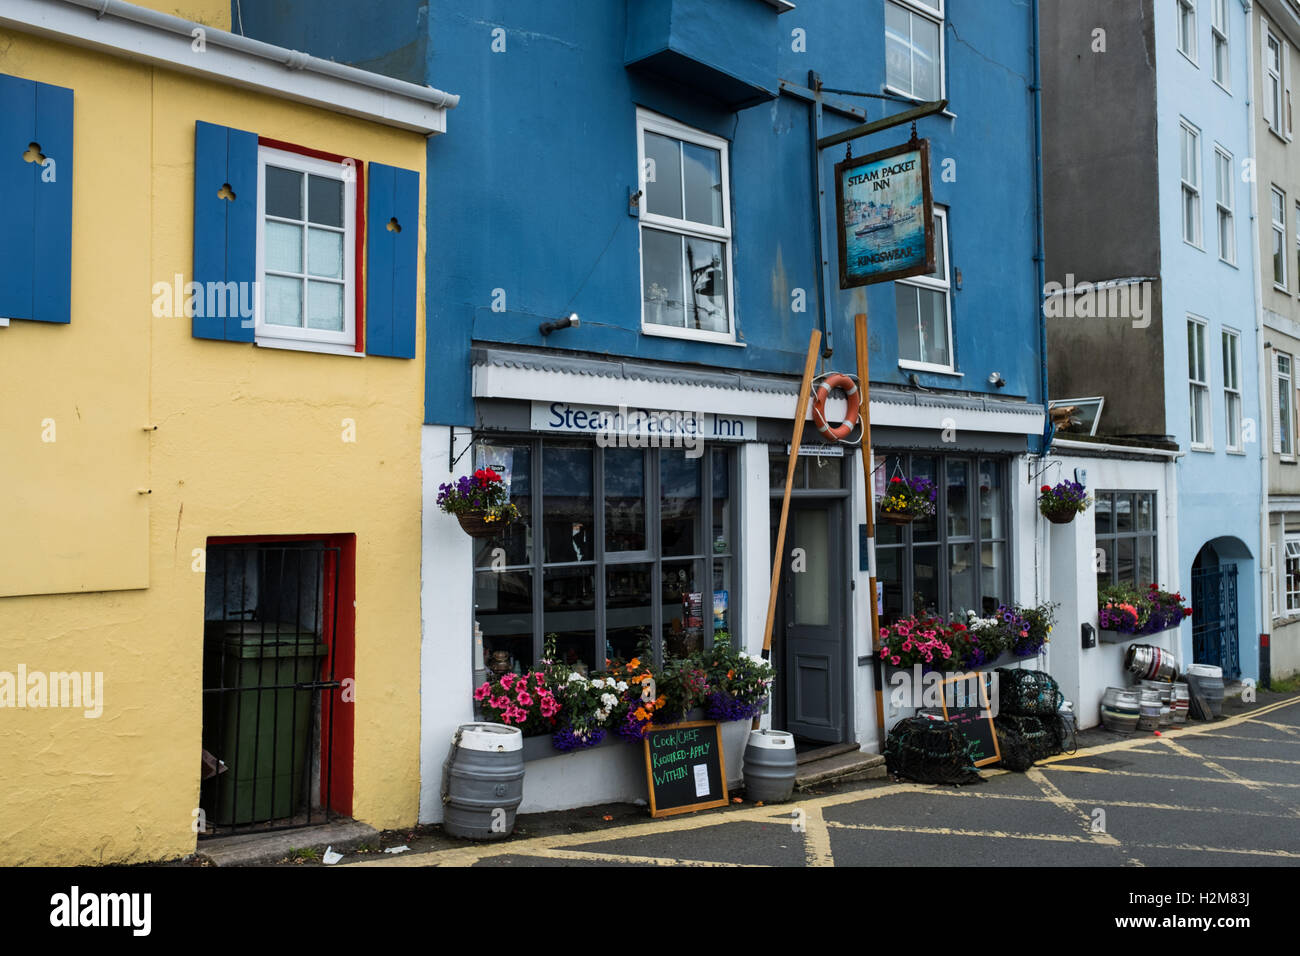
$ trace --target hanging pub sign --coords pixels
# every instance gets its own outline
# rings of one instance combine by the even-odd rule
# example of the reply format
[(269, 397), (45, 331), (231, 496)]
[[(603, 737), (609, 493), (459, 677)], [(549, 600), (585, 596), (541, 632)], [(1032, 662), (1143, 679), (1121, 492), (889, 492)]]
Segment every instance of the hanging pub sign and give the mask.
[(935, 272), (932, 199), (930, 185), (928, 140), (914, 140), (901, 146), (857, 158), (847, 159), (835, 165), (838, 241), (840, 264), (840, 288), (845, 289)]

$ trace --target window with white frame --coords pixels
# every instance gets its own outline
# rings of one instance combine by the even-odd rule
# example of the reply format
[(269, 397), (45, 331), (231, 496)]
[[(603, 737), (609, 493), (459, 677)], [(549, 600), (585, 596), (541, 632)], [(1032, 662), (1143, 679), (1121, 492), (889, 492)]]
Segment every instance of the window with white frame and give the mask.
[(257, 273), (260, 286), (254, 335), (259, 342), (305, 348), (351, 352), (355, 344), (355, 269), (357, 238), (355, 219), (355, 179), (344, 164), (262, 146), (259, 150), (258, 197)]
[(1211, 36), (1212, 40), (1212, 71), (1214, 81), (1227, 89), (1230, 83), (1229, 20), (1228, 0), (1211, 0), (1212, 8)]
[(1228, 263), (1235, 263), (1235, 231), (1233, 185), (1233, 156), (1221, 147), (1215, 146), (1216, 198), (1219, 258)]
[(1264, 21), (1262, 42), (1263, 54), (1263, 87), (1262, 108), (1264, 118), (1271, 130), (1279, 136), (1290, 139), (1292, 134), (1291, 98), (1289, 60), (1289, 44), (1272, 31), (1268, 24)]
[(1178, 49), (1195, 64), (1197, 59), (1196, 10), (1195, 0), (1177, 0), (1178, 12)]
[(1288, 614), (1300, 611), (1300, 539), (1287, 536), (1285, 543), (1285, 609)]
[(1287, 286), (1288, 237), (1285, 217), (1286, 209), (1286, 198), (1284, 193), (1275, 187), (1271, 187), (1270, 194), (1272, 241), (1273, 281), (1275, 288), (1285, 291)]
[(1280, 615), (1279, 572), (1277, 544), (1269, 544), (1269, 589), (1271, 596), (1271, 603), (1272, 617), (1277, 619)]
[(895, 282), (896, 311), (899, 346), (899, 366), (934, 371), (952, 371), (954, 367), (951, 328), (951, 291), (947, 211), (937, 205), (934, 209), (934, 223), (936, 272)]
[(906, 96), (925, 101), (942, 99), (944, 90), (943, 47), (943, 0), (886, 0), (885, 5), (885, 55), (887, 87)]
[(638, 144), (643, 196), (640, 206), (640, 235), (642, 283), (642, 323), (644, 332), (727, 342), (734, 342), (728, 142), (644, 110), (637, 110)]
[(1183, 120), (1180, 126), (1183, 238), (1187, 242), (1198, 247), (1202, 246), (1201, 217), (1201, 172), (1199, 146), (1199, 130)]
[(1242, 436), (1242, 395), (1241, 390), (1240, 335), (1237, 331), (1225, 329), (1221, 334), (1225, 409), (1226, 419), (1226, 451), (1239, 453), (1245, 451)]
[(1273, 451), (1285, 458), (1293, 458), (1294, 451), (1293, 436), (1294, 424), (1291, 356), (1285, 353), (1275, 352), (1273, 366)]
[(1193, 449), (1208, 450), (1212, 443), (1209, 412), (1209, 381), (1207, 355), (1207, 342), (1208, 326), (1204, 320), (1189, 317), (1187, 321), (1188, 347), (1188, 365), (1191, 422), (1191, 445)]

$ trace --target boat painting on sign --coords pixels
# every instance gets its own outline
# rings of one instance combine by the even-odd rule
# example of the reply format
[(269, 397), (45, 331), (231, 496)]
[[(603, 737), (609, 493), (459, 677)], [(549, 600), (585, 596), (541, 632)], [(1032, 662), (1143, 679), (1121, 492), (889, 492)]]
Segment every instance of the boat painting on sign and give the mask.
[(841, 289), (932, 273), (935, 267), (932, 200), (930, 187), (928, 141), (921, 140), (855, 159), (847, 159), (835, 166)]

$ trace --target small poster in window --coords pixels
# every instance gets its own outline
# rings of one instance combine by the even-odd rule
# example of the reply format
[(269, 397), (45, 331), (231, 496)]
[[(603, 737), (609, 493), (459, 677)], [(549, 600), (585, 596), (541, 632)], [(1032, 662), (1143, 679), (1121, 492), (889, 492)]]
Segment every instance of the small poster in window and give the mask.
[(683, 615), (685, 619), (684, 623), (686, 627), (697, 628), (703, 626), (702, 614), (703, 592), (689, 592), (683, 595)]
[(729, 592), (725, 590), (715, 590), (713, 596), (713, 617), (715, 630), (725, 630), (727, 626), (727, 614), (729, 602)]

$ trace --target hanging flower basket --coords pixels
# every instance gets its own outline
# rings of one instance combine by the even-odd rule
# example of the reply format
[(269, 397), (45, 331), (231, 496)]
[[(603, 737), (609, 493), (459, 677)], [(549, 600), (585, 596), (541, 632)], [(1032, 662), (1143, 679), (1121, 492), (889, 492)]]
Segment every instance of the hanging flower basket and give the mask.
[(463, 531), (472, 537), (481, 538), (492, 537), (499, 534), (509, 523), (493, 516), (486, 511), (458, 512), (456, 517)]
[(879, 513), (879, 519), (885, 523), (901, 526), (909, 525), (915, 520), (916, 515), (904, 513), (889, 512), (882, 510)]
[(473, 476), (461, 476), (455, 484), (441, 484), (436, 504), (443, 511), (456, 517), (462, 529), (470, 536), (480, 538), (498, 535), (519, 516), (518, 509), (509, 499), (509, 493), (500, 475), (492, 468), (478, 469)]
[(1077, 514), (1081, 513), (1088, 508), (1091, 502), (1083, 486), (1075, 481), (1062, 481), (1055, 486), (1043, 485), (1040, 489), (1039, 501), (1040, 513), (1054, 524), (1067, 524), (1072, 522)]
[(912, 523), (917, 517), (934, 515), (936, 511), (937, 489), (933, 482), (927, 478), (918, 476), (908, 479), (893, 477), (888, 484), (884, 495), (880, 501), (879, 514), (881, 520), (891, 524), (904, 525)]

